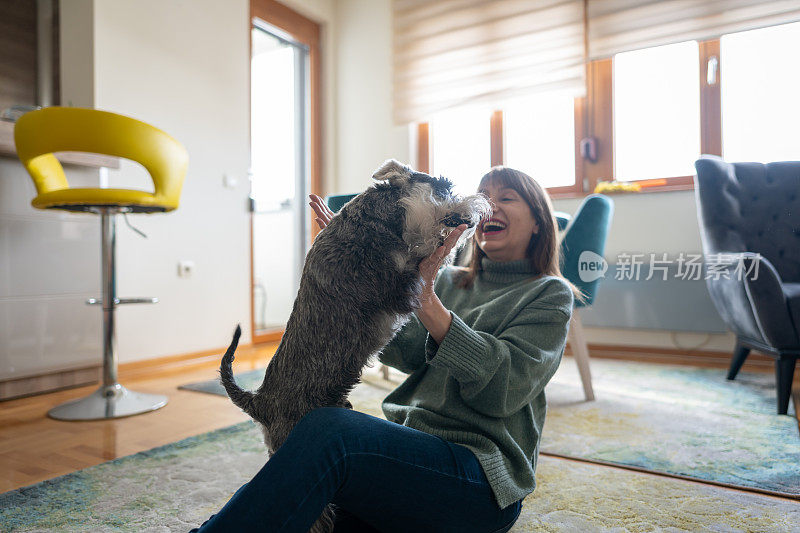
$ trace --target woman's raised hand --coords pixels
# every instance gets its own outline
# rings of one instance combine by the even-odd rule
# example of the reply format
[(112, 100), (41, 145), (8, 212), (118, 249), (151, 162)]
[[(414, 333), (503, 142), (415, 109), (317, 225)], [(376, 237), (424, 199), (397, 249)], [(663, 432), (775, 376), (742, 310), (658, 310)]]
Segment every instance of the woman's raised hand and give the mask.
[(315, 194), (310, 194), (309, 197), (310, 201), (309, 204), (312, 208), (317, 216), (315, 219), (320, 228), (323, 229), (327, 226), (335, 214), (330, 209), (322, 198)]
[(450, 232), (442, 245), (420, 263), (419, 268), (420, 273), (425, 286), (422, 299), (433, 294), (433, 284), (436, 276), (444, 260), (456, 244), (460, 237), (467, 228), (467, 224), (462, 224)]

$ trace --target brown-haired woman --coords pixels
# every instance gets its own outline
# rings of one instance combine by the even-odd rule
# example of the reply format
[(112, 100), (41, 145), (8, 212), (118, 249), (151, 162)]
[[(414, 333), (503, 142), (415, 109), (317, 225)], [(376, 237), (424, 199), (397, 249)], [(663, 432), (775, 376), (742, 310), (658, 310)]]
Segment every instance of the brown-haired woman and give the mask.
[[(384, 349), (379, 360), (409, 375), (381, 404), (386, 420), (349, 409), (325, 407), (312, 410), (302, 418), (282, 445), (251, 482), (242, 487), (221, 512), (204, 524), (200, 531), (307, 531), (329, 503), (337, 505), (335, 532), (507, 532), (518, 519), (524, 498), (535, 489), (535, 470), (546, 407), (544, 388), (557, 369), (563, 353), (576, 289), (559, 274), (558, 242), (549, 197), (531, 177), (509, 168), (494, 168), (481, 181), (480, 187), (493, 205), (493, 214), (476, 231), (470, 268), (439, 267), (467, 226), (456, 228), (441, 247), (419, 265), (425, 286), (419, 311)], [(323, 229), (334, 215), (320, 198), (312, 195), (311, 204)]]
[[(383, 351), (379, 360), (410, 375), (382, 403), (384, 416), (399, 427), (392, 440), (381, 445), (387, 474), (399, 468), (396, 461), (404, 461), (403, 476), (378, 482), (363, 479), (363, 489), (371, 493), (365, 503), (343, 491), (332, 499), (343, 510), (337, 531), (370, 526), (378, 530), (483, 531), (508, 531), (520, 514), (522, 499), (535, 489), (534, 476), (546, 406), (544, 388), (558, 367), (563, 354), (574, 300), (584, 298), (579, 289), (560, 275), (560, 244), (551, 201), (546, 191), (529, 175), (509, 167), (495, 167), (483, 176), (477, 189), (489, 198), (493, 214), (478, 227), (470, 245), (469, 266), (440, 268), (465, 226), (455, 229), (443, 246), (419, 266), (426, 287), (421, 308)], [(312, 205), (323, 228), (332, 215), (320, 198), (312, 195)], [(383, 427), (385, 421), (354, 412), (367, 422), (360, 435), (370, 435), (370, 427)], [(416, 445), (409, 428), (437, 438), (423, 439), (431, 448)], [(376, 463), (371, 474), (383, 480), (382, 466)], [(424, 506), (403, 507), (410, 500), (426, 502)], [(494, 529), (485, 525), (494, 512), (496, 516)], [(357, 486), (351, 475), (347, 483)], [(380, 510), (371, 505), (380, 500)]]

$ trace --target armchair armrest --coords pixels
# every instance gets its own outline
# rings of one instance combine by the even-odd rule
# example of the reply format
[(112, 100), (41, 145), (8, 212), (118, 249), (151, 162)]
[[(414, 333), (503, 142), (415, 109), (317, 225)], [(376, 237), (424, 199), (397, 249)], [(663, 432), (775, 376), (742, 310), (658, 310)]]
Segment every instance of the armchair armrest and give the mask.
[(762, 255), (750, 252), (723, 252), (705, 255), (709, 270), (706, 277), (707, 285), (713, 301), (722, 318), (732, 329), (738, 335), (776, 349), (797, 347), (798, 342), (780, 277), (772, 264)]
[(750, 266), (756, 262), (760, 263), (757, 276), (745, 276), (745, 284), (748, 296), (756, 313), (756, 318), (763, 334), (769, 345), (778, 349), (796, 349), (800, 343), (798, 343), (798, 335), (792, 321), (786, 295), (782, 287), (782, 281), (775, 267), (763, 255), (756, 258), (747, 255), (743, 260)]

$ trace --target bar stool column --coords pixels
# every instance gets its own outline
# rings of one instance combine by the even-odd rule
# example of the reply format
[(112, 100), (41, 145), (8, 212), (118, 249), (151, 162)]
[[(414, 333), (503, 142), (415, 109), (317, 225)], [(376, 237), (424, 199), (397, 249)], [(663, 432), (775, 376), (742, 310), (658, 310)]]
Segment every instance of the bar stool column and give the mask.
[(101, 213), (101, 264), (103, 324), (103, 386), (107, 388), (117, 386), (117, 370), (118, 362), (115, 347), (115, 314), (117, 303), (115, 267), (116, 241), (116, 212), (112, 212), (108, 209), (104, 209)]
[(147, 394), (130, 391), (119, 383), (117, 374), (118, 366), (117, 354), (115, 348), (115, 313), (119, 303), (156, 303), (156, 298), (143, 298), (119, 299), (116, 293), (116, 271), (115, 266), (116, 252), (116, 216), (122, 210), (118, 207), (96, 208), (101, 217), (101, 237), (102, 301), (91, 299), (87, 303), (91, 304), (102, 303), (103, 317), (103, 383), (91, 396), (65, 403), (52, 409), (47, 413), (50, 417), (61, 420), (85, 420), (110, 419), (130, 416), (158, 409), (166, 405), (168, 398), (163, 395)]

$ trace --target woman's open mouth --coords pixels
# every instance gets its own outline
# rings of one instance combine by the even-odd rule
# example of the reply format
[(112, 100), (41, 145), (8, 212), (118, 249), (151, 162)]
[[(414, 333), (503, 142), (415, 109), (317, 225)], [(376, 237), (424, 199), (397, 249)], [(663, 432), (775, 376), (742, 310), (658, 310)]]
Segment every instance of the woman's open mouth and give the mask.
[(490, 219), (481, 225), (481, 230), (484, 236), (488, 236), (497, 235), (506, 229), (506, 224), (498, 220), (494, 219)]

